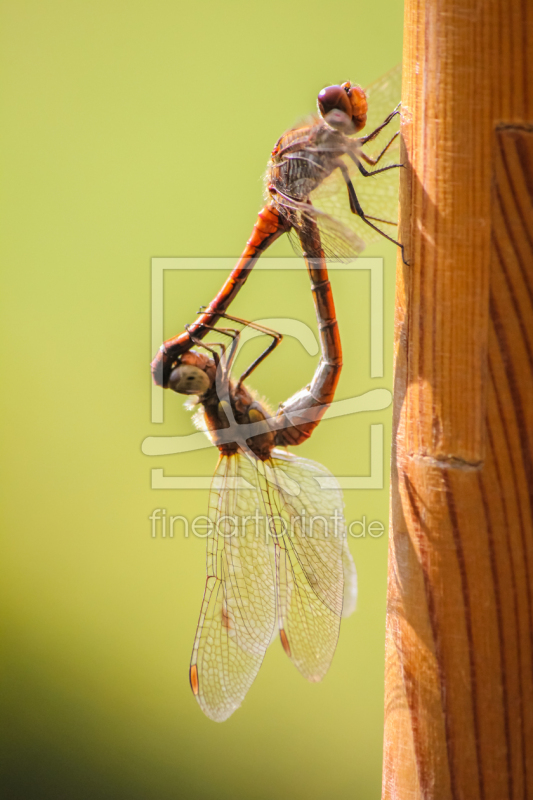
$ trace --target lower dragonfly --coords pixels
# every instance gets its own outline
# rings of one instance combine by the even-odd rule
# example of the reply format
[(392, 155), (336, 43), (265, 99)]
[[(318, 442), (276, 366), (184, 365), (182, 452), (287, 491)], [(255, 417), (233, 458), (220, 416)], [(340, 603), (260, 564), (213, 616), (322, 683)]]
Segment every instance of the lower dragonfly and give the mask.
[[(249, 326), (272, 337), (272, 342), (236, 381), (230, 376), (241, 334), (233, 328), (209, 328), (230, 337), (231, 345), (204, 343), (189, 330), (194, 345), (204, 348), (210, 356), (192, 349), (180, 356), (169, 377), (168, 386), (175, 392), (195, 396), (193, 403), (201, 405), (200, 424), (221, 452), (210, 492), (209, 515), (212, 525), (208, 539), (207, 580), (189, 672), (192, 690), (205, 714), (215, 721), (224, 721), (240, 706), (258, 671), (266, 651), (277, 630), (284, 650), (302, 674), (310, 681), (321, 681), (329, 668), (337, 643), (341, 617), (354, 611), (357, 591), (356, 571), (346, 540), (342, 493), (336, 479), (322, 466), (277, 448), (297, 445), (309, 438), (332, 401), (342, 364), (341, 346), (331, 290), (323, 257), (308, 261), (320, 333), (321, 358), (311, 383), (283, 404), (275, 415), (242, 383), (281, 341), (281, 334), (221, 312), (222, 318)], [(318, 228), (300, 233), (303, 247), (317, 253)]]
[[(178, 358), (193, 346), (194, 340), (203, 339), (228, 308), (259, 258), (282, 234), (288, 233), (295, 250), (301, 251), (301, 233), (318, 227), (322, 249), (327, 258), (344, 260), (357, 256), (368, 243), (382, 237), (402, 246), (381, 229), (380, 225), (396, 225), (398, 198), (397, 173), (399, 150), (398, 132), (387, 136), (387, 127), (399, 113), (401, 70), (397, 67), (365, 90), (348, 82), (323, 89), (318, 96), (318, 115), (307, 118), (281, 136), (271, 154), (265, 177), (267, 203), (259, 213), (250, 238), (237, 264), (214, 299), (198, 318), (183, 333), (168, 340), (163, 344), (152, 362), (152, 372), (155, 383), (167, 388), (170, 374)], [(392, 162), (370, 171), (364, 165), (377, 166), (386, 154)], [(362, 137), (351, 138), (369, 123), (372, 132)], [(379, 174), (379, 180), (366, 180)]]

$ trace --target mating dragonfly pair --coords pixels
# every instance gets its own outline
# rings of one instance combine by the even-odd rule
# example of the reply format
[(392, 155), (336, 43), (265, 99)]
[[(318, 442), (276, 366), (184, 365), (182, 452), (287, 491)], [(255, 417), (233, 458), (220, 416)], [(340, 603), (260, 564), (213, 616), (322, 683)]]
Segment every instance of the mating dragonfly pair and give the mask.
[[(266, 174), (266, 206), (261, 210), (243, 254), (215, 299), (183, 333), (165, 342), (151, 365), (155, 383), (191, 397), (200, 408), (197, 419), (220, 453), (210, 493), (209, 514), (212, 526), (208, 541), (206, 586), (190, 666), (190, 685), (204, 713), (214, 721), (225, 721), (243, 700), (260, 667), (267, 647), (278, 632), (283, 648), (305, 678), (319, 682), (329, 669), (338, 639), (341, 617), (354, 611), (357, 592), (356, 571), (346, 540), (342, 493), (335, 478), (322, 466), (279, 449), (300, 444), (309, 437), (332, 402), (342, 366), (342, 352), (326, 259), (352, 259), (362, 251), (365, 242), (382, 236), (398, 244), (381, 226), (397, 224), (387, 217), (397, 209), (398, 131), (391, 136), (389, 126), (399, 113), (400, 68), (365, 90), (349, 82), (323, 89), (318, 96), (318, 113), (283, 134), (272, 151)], [(310, 278), (320, 336), (321, 358), (311, 383), (280, 406), (274, 415), (244, 382), (282, 340), (279, 333), (227, 314), (227, 309), (262, 253), (285, 232), (304, 257)], [(250, 326), (273, 340), (236, 381), (231, 375), (241, 333), (235, 326)], [(214, 330), (227, 342), (206, 343), (203, 338)], [(371, 133), (357, 137), (368, 121)], [(232, 327), (215, 327), (222, 318)]]

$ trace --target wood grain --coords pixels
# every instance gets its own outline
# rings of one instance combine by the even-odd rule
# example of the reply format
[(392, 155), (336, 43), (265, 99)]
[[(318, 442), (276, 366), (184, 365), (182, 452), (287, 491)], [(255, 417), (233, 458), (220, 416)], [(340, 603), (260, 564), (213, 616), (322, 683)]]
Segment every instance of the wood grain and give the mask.
[(395, 394), (387, 621), (386, 688), (383, 799), (498, 800), (533, 797), (533, 25), (533, 4), (514, 0), (482, 3), (472, 0), (407, 0), (404, 55), (403, 120), (404, 164), (401, 189), (401, 233), (410, 267), (399, 262), (395, 327)]

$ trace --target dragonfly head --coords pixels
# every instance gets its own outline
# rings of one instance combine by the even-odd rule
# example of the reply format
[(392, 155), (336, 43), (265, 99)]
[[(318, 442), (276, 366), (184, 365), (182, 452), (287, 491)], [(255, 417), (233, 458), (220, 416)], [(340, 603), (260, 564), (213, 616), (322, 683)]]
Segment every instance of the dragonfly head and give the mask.
[(178, 393), (189, 395), (197, 395), (201, 397), (207, 393), (211, 388), (213, 384), (213, 376), (214, 364), (212, 360), (206, 356), (192, 351), (190, 351), (182, 356), (180, 360), (176, 362), (169, 378), (168, 387)]
[(169, 378), (168, 387), (174, 391), (181, 394), (202, 396), (211, 388), (211, 382), (206, 372), (203, 371), (197, 367), (185, 364), (174, 368)]
[(346, 134), (352, 134), (362, 130), (366, 123), (368, 106), (365, 92), (362, 88), (347, 81), (341, 85), (335, 85), (324, 88), (319, 94), (317, 101), (319, 112), (329, 126)]

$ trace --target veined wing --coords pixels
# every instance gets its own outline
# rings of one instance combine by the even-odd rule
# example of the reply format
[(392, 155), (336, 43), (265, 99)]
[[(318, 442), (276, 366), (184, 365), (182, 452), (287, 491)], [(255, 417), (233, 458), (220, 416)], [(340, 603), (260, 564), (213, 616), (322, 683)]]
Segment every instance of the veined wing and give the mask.
[[(330, 260), (346, 261), (357, 256), (367, 244), (381, 239), (380, 233), (364, 223), (360, 217), (351, 211), (346, 183), (339, 169), (334, 169), (310, 195), (312, 206), (294, 199), (294, 194), (305, 196), (304, 186), (299, 187), (300, 194), (293, 191), (285, 195), (278, 191), (273, 200), (297, 228), (305, 227), (306, 219), (313, 219), (319, 226), (325, 256)], [(395, 236), (397, 227), (399, 174), (397, 167), (370, 177), (363, 177), (352, 160), (346, 154), (343, 159), (364, 212), (366, 216), (389, 236)], [(397, 66), (366, 89), (369, 107), (365, 134), (369, 135), (380, 126), (400, 102), (401, 78), (401, 67)], [(374, 159), (388, 145), (387, 150), (375, 167), (362, 163), (369, 171), (400, 162), (399, 136), (393, 138), (399, 127), (399, 116), (395, 118), (374, 138), (361, 146), (363, 152)], [(298, 130), (302, 130), (301, 148), (307, 149), (307, 136), (310, 124), (319, 123), (319, 118), (306, 118), (305, 125), (299, 124), (283, 135), (294, 144), (298, 141)], [(300, 254), (301, 250), (297, 236), (293, 234), (290, 238), (295, 251)], [(304, 185), (308, 177), (304, 171), (301, 181)]]
[[(376, 129), (399, 103), (401, 99), (401, 88), (402, 76), (401, 65), (399, 64), (393, 68), (365, 88), (368, 104), (367, 121), (362, 135), (366, 135)], [(381, 151), (390, 138), (389, 129), (385, 129), (371, 142), (366, 145), (365, 150), (370, 156), (375, 156)], [(308, 115), (297, 122), (285, 135), (290, 132), (309, 127), (320, 122), (321, 118), (318, 113)], [(394, 148), (399, 151), (399, 146), (396, 142), (390, 154), (393, 161), (395, 157)]]
[(255, 463), (240, 454), (220, 458), (213, 480), (209, 504), (209, 517), (214, 526), (208, 540), (206, 587), (191, 660), (190, 675), (191, 686), (204, 713), (215, 721), (224, 721), (240, 706), (260, 667), (267, 648), (273, 637), (276, 623), (274, 578), (265, 531), (264, 517), (259, 513), (262, 503), (256, 488)]
[(345, 539), (342, 556), (343, 562), (344, 590), (342, 617), (349, 617), (355, 610), (357, 602), (358, 588), (358, 584), (356, 568), (351, 553), (349, 549), (347, 540)]
[[(342, 492), (332, 475), (320, 464), (274, 449), (271, 459), (258, 467), (259, 485), (263, 496), (275, 552), (278, 620), (281, 641), (285, 651), (305, 678), (312, 681), (322, 680), (329, 667), (337, 644), (343, 605), (349, 613), (355, 608), (356, 585), (355, 567), (347, 546), (343, 508)], [(320, 488), (319, 479), (327, 479), (327, 488)]]
[(326, 259), (333, 261), (349, 261), (365, 249), (365, 242), (356, 232), (353, 228), (317, 207), (288, 197), (283, 197), (278, 194), (276, 198), (276, 205), (281, 206), (285, 212), (290, 214), (293, 227), (289, 232), (289, 238), (296, 253), (300, 255), (302, 251), (298, 232), (306, 233), (316, 222), (319, 229), (322, 248)]
[[(367, 122), (362, 135), (368, 134), (377, 128), (401, 101), (401, 88), (402, 76), (401, 65), (399, 64), (365, 88), (368, 104)], [(372, 156), (377, 155), (389, 140), (395, 129), (393, 123), (385, 129), (370, 143), (365, 148), (365, 152)], [(389, 157), (394, 160), (399, 150), (399, 144), (395, 143)], [(396, 147), (396, 155), (393, 154)]]
[[(311, 196), (311, 200), (316, 210), (315, 216), (325, 239), (328, 237), (329, 219), (334, 219), (338, 230), (343, 232), (337, 237), (348, 243), (354, 235), (365, 244), (361, 248), (351, 251), (351, 257), (355, 257), (370, 243), (382, 240), (381, 235), (370, 227), (357, 215), (351, 212), (347, 188), (340, 171), (336, 170)], [(357, 197), (366, 216), (379, 228), (389, 236), (397, 238), (399, 170), (396, 169), (365, 178), (350, 171), (350, 175)], [(346, 258), (339, 249), (341, 259)], [(322, 220), (326, 220), (325, 226)]]
[[(344, 155), (343, 160), (347, 167), (358, 198), (365, 214), (378, 220), (385, 220), (394, 224), (375, 222), (387, 235), (395, 237), (397, 229), (398, 205), (399, 169), (394, 169), (369, 177), (363, 177), (352, 160)], [(381, 239), (380, 235), (351, 212), (346, 184), (338, 168), (312, 193), (311, 198), (313, 205), (364, 240), (367, 244)], [(369, 110), (364, 134), (369, 134), (379, 126), (401, 101), (401, 67), (397, 66), (365, 90), (367, 94)], [(376, 157), (388, 143), (399, 128), (399, 117), (395, 117), (374, 139), (362, 147), (363, 151), (372, 157)], [(397, 136), (376, 167), (364, 164), (369, 171), (400, 162), (400, 140)]]
[[(342, 494), (333, 476), (320, 464), (274, 449), (271, 459), (265, 463), (242, 453), (220, 459), (213, 481), (208, 514), (215, 528), (208, 539), (207, 576), (205, 592), (190, 667), (191, 686), (204, 713), (215, 721), (224, 721), (238, 708), (255, 678), (276, 628), (276, 607), (282, 645), (302, 674), (311, 681), (319, 680), (327, 673), (337, 642), (341, 616), (354, 610), (357, 587), (355, 569), (346, 541)], [(328, 488), (322, 490), (317, 479), (327, 479)]]

